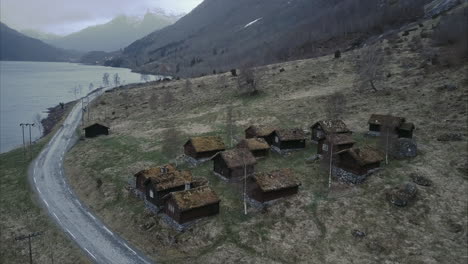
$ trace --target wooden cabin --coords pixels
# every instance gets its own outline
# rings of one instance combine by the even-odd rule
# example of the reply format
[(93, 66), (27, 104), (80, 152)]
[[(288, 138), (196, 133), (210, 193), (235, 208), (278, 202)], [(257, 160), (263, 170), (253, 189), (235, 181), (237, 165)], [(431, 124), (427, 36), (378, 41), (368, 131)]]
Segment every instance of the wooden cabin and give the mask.
[(351, 136), (351, 134), (345, 133), (343, 134), (336, 134), (328, 135), (324, 138), (318, 141), (317, 154), (323, 155), (321, 154), (328, 153), (331, 149), (333, 153), (334, 153), (347, 149), (352, 148), (355, 143), (356, 143)]
[(219, 214), (219, 206), (220, 200), (217, 194), (208, 186), (203, 186), (197, 188), (181, 191), (171, 193), (164, 203), (164, 213), (179, 224), (183, 224), (198, 219)]
[(397, 128), (398, 132), (398, 137), (401, 138), (412, 138), (413, 136), (413, 132), (415, 128), (415, 125), (412, 123), (406, 123), (406, 122), (402, 124)]
[(343, 150), (335, 154), (338, 158), (337, 167), (351, 173), (355, 175), (363, 175), (367, 174), (371, 171), (380, 167), (381, 162), (383, 161), (383, 157), (381, 153), (377, 150), (373, 148), (369, 147), (363, 147), (361, 148), (352, 148)]
[(235, 148), (237, 149), (228, 150), (220, 153), (213, 158), (214, 166), (213, 170), (217, 174), (227, 179), (236, 179), (244, 177), (245, 172), (245, 168), (248, 176), (254, 173), (254, 168), (256, 164), (256, 159), (253, 155), (248, 149), (244, 148)]
[(381, 131), (384, 126), (387, 126), (393, 130), (388, 132), (396, 135), (400, 138), (412, 138), (415, 127), (414, 123), (407, 123), (405, 118), (401, 117), (397, 117), (389, 115), (372, 114), (368, 122), (369, 126), (369, 133), (373, 135), (380, 135)]
[(85, 137), (87, 138), (91, 138), (96, 137), (102, 135), (109, 135), (109, 127), (98, 123), (94, 123), (96, 124), (93, 124), (84, 128), (85, 132)]
[(146, 200), (157, 206), (163, 205), (163, 197), (172, 192), (187, 190), (191, 188), (192, 180), (192, 175), (190, 171), (175, 171), (173, 172), (160, 174), (153, 176), (149, 177), (144, 183), (145, 186)]
[(372, 114), (368, 121), (369, 127), (369, 131), (378, 135), (380, 133), (383, 126), (387, 126), (391, 127), (395, 129), (405, 122), (405, 118), (388, 115)]
[(184, 147), (184, 151), (186, 155), (198, 160), (203, 159), (208, 159), (212, 157), (218, 153), (226, 149), (225, 145), (223, 141), (220, 137), (214, 136), (207, 136), (205, 137), (196, 137), (192, 138), (185, 143)]
[(268, 143), (262, 138), (251, 138), (247, 139), (243, 139), (237, 146), (237, 148), (245, 148), (251, 151), (253, 155), (257, 158), (265, 157), (269, 155), (270, 149), (270, 147)]
[(258, 173), (254, 175), (252, 181), (249, 181), (249, 189), (248, 193), (249, 197), (261, 203), (263, 203), (274, 200), (284, 197), (290, 196), (298, 193), (298, 189), (301, 184), (297, 178), (296, 178), (292, 169), (282, 169), (264, 173)]
[(323, 120), (317, 122), (312, 126), (311, 127), (311, 132), (312, 136), (311, 137), (312, 141), (317, 143), (322, 140), (324, 140), (327, 135), (336, 134), (350, 134), (352, 133), (347, 127), (345, 123), (341, 120)]
[(176, 171), (177, 170), (174, 165), (170, 164), (162, 166), (148, 169), (147, 169), (140, 171), (134, 175), (135, 179), (135, 188), (142, 193), (146, 193), (145, 182), (148, 178), (153, 177), (158, 177), (162, 174), (167, 173), (172, 173)]
[(301, 129), (276, 129), (272, 134), (273, 141), (272, 146), (273, 146), (280, 150), (287, 150), (302, 149), (306, 147), (305, 132)]
[(273, 127), (267, 126), (260, 126), (252, 125), (245, 130), (245, 137), (246, 139), (255, 138), (263, 138), (267, 143), (271, 145), (273, 142), (272, 137), (271, 139), (272, 134), (275, 129)]

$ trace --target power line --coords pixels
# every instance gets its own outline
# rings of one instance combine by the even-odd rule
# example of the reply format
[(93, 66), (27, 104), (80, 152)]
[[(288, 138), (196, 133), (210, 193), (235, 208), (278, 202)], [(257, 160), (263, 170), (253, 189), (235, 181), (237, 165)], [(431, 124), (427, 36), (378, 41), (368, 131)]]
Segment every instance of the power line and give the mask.
[(29, 249), (29, 254), (30, 264), (34, 263), (33, 262), (32, 255), (32, 249), (31, 240), (32, 238), (43, 234), (43, 232), (36, 232), (26, 235), (22, 235), (15, 238), (15, 240), (20, 241), (27, 239), (28, 239)]

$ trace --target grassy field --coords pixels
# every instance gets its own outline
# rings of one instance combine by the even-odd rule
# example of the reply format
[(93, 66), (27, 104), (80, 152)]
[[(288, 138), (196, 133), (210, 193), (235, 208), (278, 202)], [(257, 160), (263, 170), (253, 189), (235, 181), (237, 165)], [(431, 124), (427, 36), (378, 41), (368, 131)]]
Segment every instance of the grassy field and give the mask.
[[(72, 149), (66, 158), (66, 171), (77, 194), (114, 230), (157, 261), (163, 263), (435, 263), (465, 263), (468, 259), (467, 214), (467, 125), (468, 67), (466, 63), (451, 67), (427, 64), (426, 51), (439, 52), (426, 38), (421, 40), (422, 48), (412, 48), (412, 37), (430, 31), (432, 20), (407, 36), (398, 35), (378, 43), (386, 50), (384, 63), (377, 66), (386, 76), (376, 83), (377, 92), (360, 85), (357, 67), (363, 51), (357, 50), (344, 53), (340, 60), (329, 56), (263, 67), (259, 96), (241, 96), (236, 88), (236, 78), (226, 74), (190, 79), (191, 86), (184, 80), (117, 90), (105, 94), (94, 103), (91, 122), (100, 121), (111, 125), (111, 135), (82, 141)], [(129, 194), (127, 186), (138, 170), (167, 163), (177, 154), (181, 154), (184, 141), (195, 135), (219, 135), (227, 139), (226, 122), (228, 109), (232, 108), (236, 139), (243, 138), (243, 130), (251, 124), (260, 124), (308, 129), (315, 121), (325, 118), (327, 99), (337, 90), (347, 98), (341, 117), (354, 133), (359, 145), (376, 144), (376, 140), (364, 136), (371, 113), (394, 114), (416, 124), (415, 138), (418, 143), (418, 157), (406, 160), (393, 160), (361, 185), (334, 184), (328, 189), (326, 171), (317, 163), (307, 163), (305, 159), (316, 153), (315, 147), (309, 141), (307, 149), (283, 157), (275, 154), (259, 163), (256, 170), (263, 171), (287, 167), (294, 169), (302, 183), (299, 194), (259, 211), (252, 208), (244, 216), (240, 192), (236, 186), (227, 184), (212, 175), (210, 162), (193, 169), (193, 175), (206, 178), (221, 197), (221, 213), (217, 216), (202, 220), (185, 232), (179, 233), (166, 224), (160, 217), (145, 210), (142, 202)], [(385, 199), (386, 191), (398, 184), (410, 181), (410, 173), (418, 173), (434, 181), (433, 187), (418, 187), (418, 198), (406, 208), (396, 208)], [(462, 133), (464, 140), (456, 142), (440, 142), (435, 139), (443, 133)], [(366, 232), (366, 238), (356, 238), (350, 233), (355, 229)], [(439, 88), (450, 83), (458, 88), (451, 90)], [(165, 151), (169, 143), (173, 151)]]
[[(27, 240), (20, 241), (16, 241), (15, 237), (35, 232), (44, 232), (41, 236), (36, 237), (32, 239), (32, 247), (34, 263), (90, 263), (87, 259), (81, 252), (77, 246), (66, 237), (63, 233), (51, 220), (38, 203), (38, 198), (31, 188), (28, 181), (28, 175), (29, 157), (24, 157), (23, 148), (19, 148), (0, 155), (0, 231), (0, 263), (29, 263), (29, 253)], [(36, 142), (31, 148), (33, 157), (37, 156), (50, 139), (52, 134)]]

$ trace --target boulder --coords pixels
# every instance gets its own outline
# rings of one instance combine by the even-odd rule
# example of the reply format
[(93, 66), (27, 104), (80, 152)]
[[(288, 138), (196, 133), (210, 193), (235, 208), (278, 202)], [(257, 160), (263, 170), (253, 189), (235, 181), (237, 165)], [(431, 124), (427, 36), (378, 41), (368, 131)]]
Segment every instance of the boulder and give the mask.
[(412, 201), (416, 198), (417, 192), (417, 188), (415, 184), (410, 183), (406, 183), (406, 184), (401, 185), (394, 188), (387, 192), (387, 200), (394, 205), (401, 207), (405, 207), (406, 206)]
[(353, 229), (351, 233), (354, 237), (358, 238), (362, 238), (366, 236), (366, 233), (365, 232), (354, 229), (354, 231)]
[(418, 185), (427, 187), (432, 186), (433, 182), (429, 179), (423, 176), (419, 175), (415, 173), (414, 173), (410, 175), (410, 177), (414, 183)]
[(393, 156), (398, 159), (409, 158), (417, 156), (417, 146), (416, 142), (412, 139), (406, 138), (400, 138), (396, 140), (395, 139), (392, 150), (392, 156)]

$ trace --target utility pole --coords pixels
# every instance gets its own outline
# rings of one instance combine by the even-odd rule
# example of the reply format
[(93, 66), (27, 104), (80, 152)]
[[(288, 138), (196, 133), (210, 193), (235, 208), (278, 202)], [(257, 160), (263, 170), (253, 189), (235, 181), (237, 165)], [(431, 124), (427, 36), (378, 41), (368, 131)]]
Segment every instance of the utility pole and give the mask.
[(247, 209), (246, 194), (247, 176), (247, 168), (245, 160), (245, 157), (243, 153), (242, 156), (244, 167), (244, 187), (243, 194), (244, 210), (244, 214), (247, 215)]
[(29, 254), (30, 264), (34, 263), (33, 262), (32, 255), (32, 251), (31, 238), (41, 235), (42, 235), (42, 232), (36, 232), (26, 235), (22, 235), (15, 238), (15, 240), (20, 241), (27, 239), (28, 239), (29, 249)]
[(31, 127), (33, 127), (36, 125), (33, 123), (30, 124), (28, 123), (24, 125), (28, 126), (29, 130), (29, 136), (30, 140), (29, 143), (30, 159), (32, 159), (32, 142), (31, 131)]
[(23, 155), (25, 159), (26, 156), (26, 148), (24, 134), (24, 126), (26, 126), (26, 124), (22, 123), (20, 125), (22, 128), (23, 144)]
[(330, 159), (329, 176), (328, 186), (329, 190), (331, 186), (332, 173), (332, 169), (333, 153), (333, 144), (334, 146), (333, 141), (332, 143), (330, 139), (329, 144), (330, 142)]

